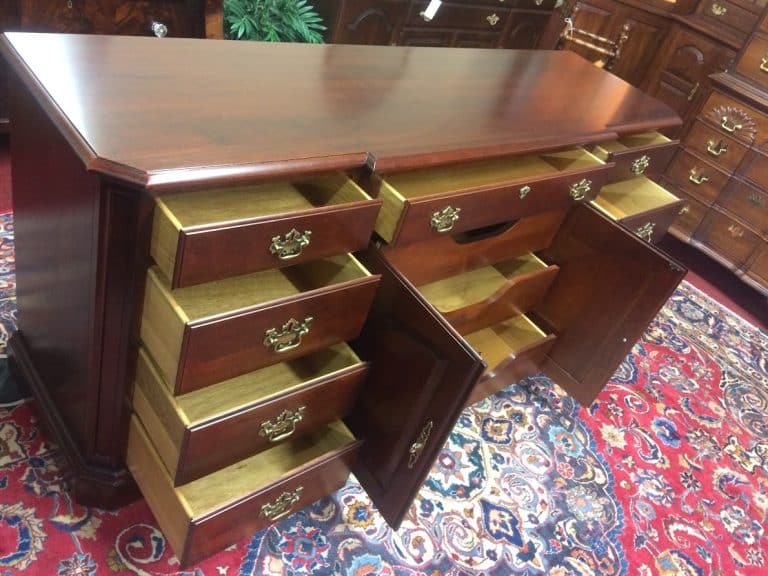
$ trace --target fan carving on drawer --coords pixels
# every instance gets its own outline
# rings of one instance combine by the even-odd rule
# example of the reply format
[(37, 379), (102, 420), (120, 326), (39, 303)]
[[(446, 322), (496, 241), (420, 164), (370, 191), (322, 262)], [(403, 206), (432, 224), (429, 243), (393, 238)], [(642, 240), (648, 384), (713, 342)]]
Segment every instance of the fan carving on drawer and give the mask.
[(731, 134), (738, 133), (753, 141), (757, 133), (757, 128), (755, 120), (743, 109), (725, 105), (717, 105), (709, 110), (708, 115), (710, 120), (727, 132)]

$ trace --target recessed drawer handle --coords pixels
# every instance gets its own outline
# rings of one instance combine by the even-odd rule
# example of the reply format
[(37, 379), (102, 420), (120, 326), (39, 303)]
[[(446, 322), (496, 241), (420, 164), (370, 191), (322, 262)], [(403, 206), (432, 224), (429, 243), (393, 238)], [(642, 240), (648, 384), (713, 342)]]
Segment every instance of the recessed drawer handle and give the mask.
[(729, 225), (728, 230), (734, 238), (739, 238), (743, 237), (744, 232), (742, 228), (736, 224), (733, 224)]
[(420, 457), (429, 439), (433, 426), (433, 420), (428, 420), (422, 429), (414, 443), (410, 446), (409, 455), (408, 468), (412, 469)]
[(697, 185), (700, 185), (709, 181), (709, 177), (699, 173), (695, 168), (690, 170), (688, 180)]
[(500, 20), (500, 19), (496, 13), (493, 13), (485, 18), (492, 27), (496, 25)]
[(655, 227), (655, 222), (650, 221), (637, 228), (635, 232), (637, 236), (651, 243), (651, 241)]
[(291, 512), (293, 505), (299, 501), (303, 490), (303, 486), (297, 486), (295, 489), (284, 492), (273, 501), (262, 505), (260, 515), (272, 521), (274, 521), (285, 516)]
[(707, 149), (708, 153), (714, 156), (719, 156), (725, 153), (728, 149), (728, 145), (721, 140), (717, 142), (713, 140), (709, 140), (707, 144)]
[(650, 158), (648, 155), (644, 155), (639, 158), (633, 161), (630, 168), (633, 175), (640, 175), (644, 173), (646, 169), (650, 166)]
[(748, 198), (749, 202), (756, 206), (761, 207), (763, 207), (765, 204), (764, 198), (756, 193), (753, 192), (748, 195)]
[(273, 328), (266, 330), (263, 343), (265, 347), (270, 348), (277, 353), (287, 352), (300, 346), (303, 336), (309, 332), (313, 321), (313, 317), (308, 316), (301, 322), (293, 318), (286, 322), (280, 330)]
[(299, 256), (302, 252), (304, 248), (310, 244), (312, 231), (306, 230), (302, 233), (294, 228), (283, 236), (276, 236), (272, 238), (270, 246), (270, 253), (277, 256), (280, 260), (288, 260)]
[(451, 206), (448, 206), (443, 209), (435, 212), (431, 215), (430, 224), (433, 229), (439, 233), (445, 233), (453, 229), (455, 222), (459, 220), (461, 208), (455, 208)]
[(768, 54), (767, 54), (762, 57), (761, 62), (759, 67), (761, 71), (768, 73)]
[(306, 406), (300, 406), (295, 410), (285, 409), (273, 420), (267, 420), (261, 423), (259, 432), (259, 436), (265, 437), (271, 442), (279, 442), (289, 437), (295, 432), (296, 426), (304, 417)]
[(592, 182), (591, 180), (583, 179), (576, 183), (575, 183), (570, 186), (570, 195), (572, 199), (576, 201), (580, 201), (584, 199), (591, 188)]
[(722, 116), (721, 126), (725, 131), (729, 133), (733, 133), (737, 131), (742, 129), (743, 126), (730, 120), (727, 116)]
[(727, 7), (725, 7), (719, 4), (715, 3), (714, 2), (711, 6), (711, 12), (714, 16), (718, 17), (723, 16), (727, 13)]

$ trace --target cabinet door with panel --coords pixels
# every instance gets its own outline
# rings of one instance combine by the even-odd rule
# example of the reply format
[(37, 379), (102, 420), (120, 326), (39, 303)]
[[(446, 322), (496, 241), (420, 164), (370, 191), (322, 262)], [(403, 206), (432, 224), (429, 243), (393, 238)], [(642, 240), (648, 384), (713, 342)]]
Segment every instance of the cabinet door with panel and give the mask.
[(614, 30), (615, 42), (622, 42), (622, 34), (627, 38), (617, 47), (618, 52), (610, 68), (613, 73), (635, 86), (639, 86), (649, 71), (657, 48), (664, 40), (670, 27), (667, 19), (624, 5), (616, 14), (617, 21)]
[[(382, 45), (394, 43), (395, 36), (397, 27), (401, 25), (408, 8), (408, 3), (397, 0), (344, 0), (341, 4), (341, 8), (336, 22), (326, 21), (332, 35), (331, 41), (335, 43), (348, 44), (369, 44)], [(319, 7), (330, 6), (330, 2), (320, 3)]]
[(520, 10), (513, 10), (510, 15), (510, 20), (506, 27), (506, 30), (500, 47), (512, 49), (530, 49), (538, 46), (541, 37), (546, 27), (551, 15), (549, 12), (543, 12)]

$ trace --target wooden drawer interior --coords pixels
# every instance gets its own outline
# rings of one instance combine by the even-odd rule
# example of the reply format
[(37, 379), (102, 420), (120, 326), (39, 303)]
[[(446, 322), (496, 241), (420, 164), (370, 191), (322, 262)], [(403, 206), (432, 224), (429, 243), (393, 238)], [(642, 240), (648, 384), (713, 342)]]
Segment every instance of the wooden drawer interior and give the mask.
[(446, 195), (469, 193), (505, 186), (521, 185), (527, 182), (559, 175), (579, 172), (596, 168), (604, 165), (603, 161), (581, 147), (544, 154), (497, 158), (476, 162), (420, 169), (387, 175), (382, 183), (379, 198), (384, 201), (375, 226), (376, 232), (385, 240), (391, 243), (395, 237), (401, 217), (408, 203), (416, 200)]
[(174, 487), (146, 431), (135, 415), (130, 424), (126, 464), (183, 567), (221, 549), (270, 524), (280, 517), (301, 508), (339, 488), (347, 478), (352, 459), (359, 443), (345, 425), (339, 421), (316, 431), (312, 435), (287, 442), (182, 486)]
[(345, 416), (356, 396), (356, 391), (364, 376), (366, 366), (346, 343), (342, 343), (293, 360), (266, 367), (193, 392), (174, 397), (163, 383), (155, 365), (145, 350), (140, 349), (132, 407), (152, 439), (158, 453), (175, 484), (182, 484), (224, 467), (289, 439), (304, 435), (313, 429)]
[(661, 209), (679, 203), (679, 199), (658, 184), (647, 178), (642, 177), (614, 183), (603, 187), (598, 195), (591, 203), (595, 207), (609, 217), (617, 221), (621, 221)]
[(652, 131), (641, 133), (624, 136), (617, 139), (600, 143), (592, 150), (593, 154), (604, 161), (608, 161), (613, 154), (631, 151), (637, 149), (649, 148), (668, 145), (673, 141), (659, 132)]

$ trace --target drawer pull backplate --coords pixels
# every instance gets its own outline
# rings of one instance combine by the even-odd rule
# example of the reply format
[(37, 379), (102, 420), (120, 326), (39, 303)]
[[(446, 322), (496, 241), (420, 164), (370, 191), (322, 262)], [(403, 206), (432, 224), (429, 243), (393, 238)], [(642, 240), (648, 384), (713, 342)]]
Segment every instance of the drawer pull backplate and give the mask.
[(576, 201), (580, 201), (584, 199), (591, 188), (592, 182), (591, 180), (583, 179), (576, 183), (575, 183), (570, 186), (570, 195), (572, 199)]
[(711, 6), (711, 12), (714, 16), (718, 17), (723, 16), (727, 13), (727, 7), (725, 7), (717, 3), (713, 3)]
[(651, 241), (655, 227), (655, 222), (650, 221), (637, 228), (635, 232), (637, 236), (651, 243)]
[(270, 348), (277, 353), (287, 352), (300, 346), (303, 336), (309, 332), (314, 318), (308, 315), (302, 322), (292, 318), (284, 324), (280, 330), (273, 328), (266, 330), (263, 343), (265, 347)]
[(259, 432), (259, 436), (265, 437), (271, 442), (279, 442), (289, 437), (295, 432), (296, 426), (303, 418), (306, 410), (306, 406), (300, 406), (295, 410), (285, 409), (273, 420), (268, 420), (261, 423)]
[(433, 426), (433, 420), (428, 420), (422, 429), (414, 443), (410, 446), (409, 453), (408, 468), (412, 469), (420, 457), (429, 439)]
[(636, 175), (640, 175), (644, 173), (646, 169), (650, 166), (650, 158), (648, 155), (644, 155), (632, 162), (631, 166), (631, 170), (632, 174)]
[(700, 185), (709, 181), (709, 177), (697, 171), (698, 170), (694, 168), (689, 171), (689, 181), (697, 185)]
[(708, 153), (714, 156), (719, 156), (725, 153), (728, 149), (728, 145), (721, 140), (716, 142), (713, 140), (709, 140), (707, 143), (707, 149)]
[(444, 233), (453, 229), (455, 222), (459, 220), (461, 208), (455, 208), (451, 206), (448, 206), (443, 209), (436, 211), (431, 215), (430, 224), (433, 229), (439, 233)]
[(305, 247), (310, 244), (311, 231), (306, 230), (302, 233), (294, 228), (283, 236), (276, 236), (272, 238), (270, 246), (270, 253), (277, 256), (280, 260), (288, 260), (296, 257), (300, 255)]
[(295, 489), (286, 491), (274, 500), (261, 506), (260, 516), (264, 517), (272, 521), (274, 521), (287, 515), (291, 510), (294, 504), (299, 501), (303, 490), (303, 486), (297, 486)]

